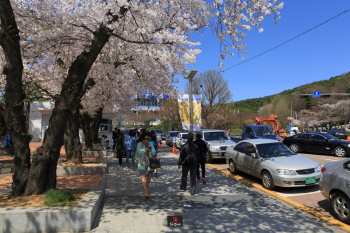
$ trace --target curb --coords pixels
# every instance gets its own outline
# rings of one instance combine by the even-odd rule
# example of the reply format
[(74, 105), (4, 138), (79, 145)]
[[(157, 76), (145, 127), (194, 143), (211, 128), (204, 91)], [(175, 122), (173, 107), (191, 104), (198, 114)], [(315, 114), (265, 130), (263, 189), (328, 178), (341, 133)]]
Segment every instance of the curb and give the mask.
[(107, 164), (103, 163), (100, 163), (99, 166), (92, 167), (74, 166), (57, 166), (56, 174), (59, 175), (85, 175), (98, 174), (102, 174), (107, 173)]
[(350, 226), (340, 221), (333, 218), (327, 216), (312, 209), (292, 200), (262, 187), (253, 182), (251, 182), (241, 177), (236, 176), (232, 174), (228, 171), (223, 170), (211, 164), (205, 164), (212, 168), (233, 178), (239, 182), (251, 185), (256, 188), (262, 191), (282, 200), (311, 214), (314, 216), (318, 217), (335, 225), (336, 226), (348, 231), (350, 231)]

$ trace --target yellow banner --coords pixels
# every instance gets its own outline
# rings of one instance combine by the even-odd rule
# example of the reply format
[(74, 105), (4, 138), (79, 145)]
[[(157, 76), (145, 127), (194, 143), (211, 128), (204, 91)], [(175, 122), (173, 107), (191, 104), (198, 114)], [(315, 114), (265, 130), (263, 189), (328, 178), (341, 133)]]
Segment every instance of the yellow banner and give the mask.
[[(178, 95), (178, 97), (179, 111), (182, 123), (182, 128), (186, 130), (190, 130), (190, 110), (189, 95), (187, 94), (181, 94), (183, 95)], [(201, 122), (201, 95), (193, 95), (192, 99), (193, 111), (193, 129), (197, 131), (198, 130), (200, 130)]]

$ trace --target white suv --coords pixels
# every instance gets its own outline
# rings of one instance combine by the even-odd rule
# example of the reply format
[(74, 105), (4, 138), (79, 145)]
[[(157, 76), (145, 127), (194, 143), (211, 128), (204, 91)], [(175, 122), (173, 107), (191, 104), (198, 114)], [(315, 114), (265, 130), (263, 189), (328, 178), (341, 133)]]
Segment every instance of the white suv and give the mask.
[(206, 158), (206, 162), (211, 163), (213, 159), (225, 159), (226, 151), (227, 146), (232, 146), (236, 144), (236, 143), (230, 140), (230, 139), (223, 130), (215, 129), (202, 129), (204, 130), (193, 132), (196, 134), (200, 133), (202, 135), (202, 139), (207, 143), (208, 148), (208, 152), (205, 156)]

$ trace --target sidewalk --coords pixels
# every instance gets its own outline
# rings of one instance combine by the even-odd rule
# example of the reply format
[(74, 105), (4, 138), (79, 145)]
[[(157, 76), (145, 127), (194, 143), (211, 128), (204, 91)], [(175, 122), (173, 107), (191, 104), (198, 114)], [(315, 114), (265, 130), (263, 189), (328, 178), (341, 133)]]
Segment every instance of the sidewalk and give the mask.
[[(167, 152), (160, 151), (159, 155), (162, 167), (159, 171), (158, 178), (152, 178), (149, 190), (150, 198), (145, 198), (138, 169), (119, 168), (117, 159), (107, 156), (109, 172), (106, 176), (106, 194), (103, 208), (95, 221), (92, 232), (103, 232), (107, 233), (122, 232), (210, 232), (331, 232), (331, 230), (261, 194), (251, 190), (243, 185), (207, 167), (207, 172), (206, 176), (207, 184), (197, 184), (196, 195), (191, 197), (189, 191), (183, 192), (179, 191), (181, 172), (177, 167), (178, 155)], [(183, 227), (167, 227), (167, 216), (183, 216)], [(191, 208), (183, 207), (191, 204)], [(188, 177), (188, 191), (190, 182)]]

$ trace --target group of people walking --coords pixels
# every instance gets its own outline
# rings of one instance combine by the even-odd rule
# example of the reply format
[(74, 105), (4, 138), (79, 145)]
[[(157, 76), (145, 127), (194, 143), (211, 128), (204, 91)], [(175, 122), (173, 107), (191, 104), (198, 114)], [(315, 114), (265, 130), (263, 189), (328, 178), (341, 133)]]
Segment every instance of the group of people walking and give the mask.
[[(135, 168), (135, 154), (137, 157), (137, 167), (142, 178), (142, 184), (144, 189), (145, 197), (148, 198), (149, 196), (148, 188), (151, 181), (152, 174), (157, 174), (157, 171), (150, 168), (149, 163), (149, 159), (159, 159), (157, 155), (158, 147), (158, 143), (155, 131), (151, 131), (141, 130), (140, 133), (137, 129), (129, 131), (127, 136), (119, 129), (115, 128), (113, 135), (113, 139), (114, 143), (113, 148), (117, 153), (119, 160), (119, 165), (122, 166), (122, 159), (126, 152), (126, 168)], [(178, 162), (178, 168), (182, 170), (182, 175), (180, 189), (182, 191), (186, 191), (188, 173), (190, 173), (191, 186), (190, 187), (190, 195), (195, 195), (196, 184), (201, 182), (206, 183), (205, 176), (205, 155), (207, 152), (207, 147), (205, 142), (201, 138), (201, 134), (196, 134), (196, 140), (194, 140), (194, 134), (190, 132), (187, 137), (187, 141), (181, 150)], [(131, 158), (131, 167), (129, 164), (129, 158)], [(199, 172), (201, 167), (201, 173)]]
[[(201, 134), (196, 134), (196, 139), (194, 142), (194, 134), (190, 132), (187, 136), (187, 141), (181, 150), (180, 155), (178, 161), (178, 168), (181, 169), (182, 167), (182, 175), (180, 189), (182, 191), (186, 191), (187, 183), (187, 177), (190, 172), (190, 182), (191, 180), (190, 193), (193, 197), (195, 194), (196, 183), (200, 183), (201, 180), (206, 185), (205, 174), (205, 155), (207, 151), (207, 147), (205, 142), (201, 138)], [(202, 178), (200, 181), (200, 176), (199, 167), (201, 167), (202, 174)]]
[[(116, 127), (112, 137), (114, 142), (113, 148), (114, 148), (118, 156), (119, 160), (119, 166), (122, 166), (122, 158), (124, 157), (124, 153), (126, 153), (126, 168), (135, 168), (135, 154), (137, 157), (137, 167), (142, 178), (142, 183), (144, 190), (146, 199), (149, 197), (148, 190), (149, 184), (150, 186), (151, 178), (153, 173), (157, 174), (157, 171), (150, 168), (149, 163), (149, 159), (158, 159), (157, 154), (158, 147), (158, 143), (155, 131), (150, 131), (148, 132), (143, 128), (140, 133), (137, 129), (133, 130), (129, 130), (128, 135), (125, 137), (124, 133), (118, 129)], [(129, 158), (131, 158), (131, 167), (129, 164)]]

